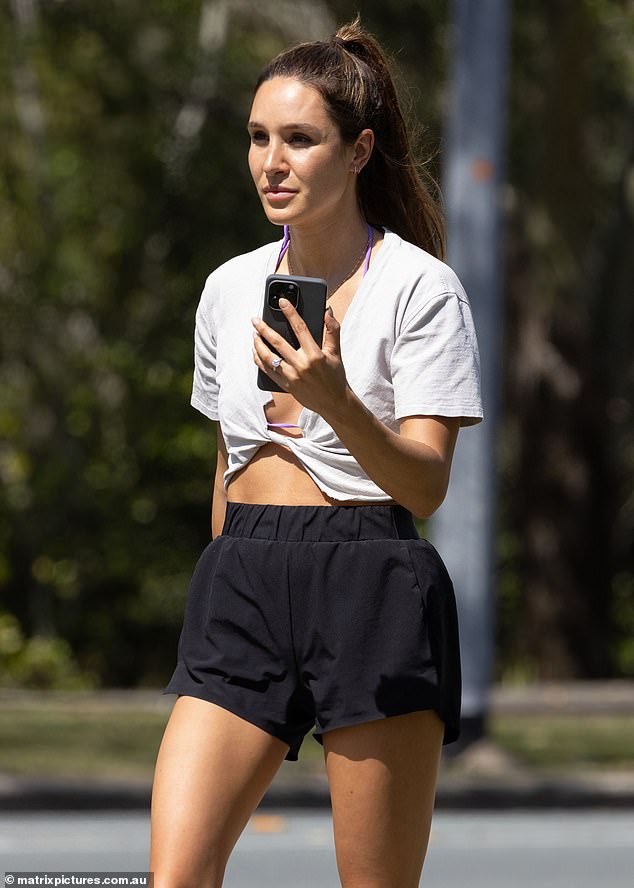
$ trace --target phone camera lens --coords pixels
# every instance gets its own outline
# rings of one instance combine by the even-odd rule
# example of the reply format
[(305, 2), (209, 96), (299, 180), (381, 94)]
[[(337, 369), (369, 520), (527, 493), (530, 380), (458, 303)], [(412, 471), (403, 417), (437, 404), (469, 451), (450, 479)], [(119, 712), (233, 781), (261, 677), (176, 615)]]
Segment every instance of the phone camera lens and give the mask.
[(275, 281), (270, 284), (269, 290), (268, 303), (271, 309), (282, 311), (279, 305), (279, 298), (286, 298), (296, 309), (299, 301), (299, 289), (298, 285), (290, 281)]

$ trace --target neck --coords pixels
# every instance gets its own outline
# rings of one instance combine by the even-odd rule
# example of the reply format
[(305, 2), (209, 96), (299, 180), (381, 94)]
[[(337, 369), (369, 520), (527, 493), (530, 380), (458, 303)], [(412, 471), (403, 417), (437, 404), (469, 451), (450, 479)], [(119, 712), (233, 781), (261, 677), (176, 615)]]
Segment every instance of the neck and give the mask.
[(351, 263), (355, 260), (363, 246), (367, 242), (368, 232), (367, 224), (358, 210), (352, 218), (334, 219), (311, 225), (290, 225), (290, 247), (294, 272), (305, 276), (325, 278), (328, 283), (333, 283), (339, 278), (349, 272)]

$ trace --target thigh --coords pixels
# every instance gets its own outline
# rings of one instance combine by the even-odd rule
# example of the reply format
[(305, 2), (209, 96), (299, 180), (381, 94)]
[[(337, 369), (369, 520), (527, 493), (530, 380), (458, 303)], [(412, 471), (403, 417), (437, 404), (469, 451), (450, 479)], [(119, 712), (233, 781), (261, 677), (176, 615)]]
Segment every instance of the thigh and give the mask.
[(213, 703), (185, 695), (176, 700), (165, 730), (157, 758), (152, 791), (150, 869), (155, 875), (155, 888), (168, 888), (203, 885), (216, 888), (221, 885), (226, 863), (231, 851), (278, 769), (289, 748), (287, 744), (256, 726)]
[(331, 793), (337, 863), (342, 884), (346, 888), (417, 888), (428, 844), (443, 737), (443, 723), (433, 710), (426, 710), (386, 718), (331, 730), (323, 734), (324, 752)]

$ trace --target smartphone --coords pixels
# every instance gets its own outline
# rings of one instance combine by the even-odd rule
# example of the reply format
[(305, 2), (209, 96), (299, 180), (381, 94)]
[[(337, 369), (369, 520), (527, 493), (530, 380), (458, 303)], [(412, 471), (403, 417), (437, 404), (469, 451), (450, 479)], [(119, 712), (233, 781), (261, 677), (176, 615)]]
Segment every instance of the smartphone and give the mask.
[[(324, 279), (278, 274), (271, 274), (266, 279), (262, 319), (295, 349), (301, 347), (279, 304), (279, 298), (287, 298), (302, 317), (315, 341), (321, 347), (323, 338), (324, 316), (326, 307), (327, 283)], [(286, 391), (258, 366), (257, 371), (257, 385), (260, 390), (282, 392)], [(276, 349), (262, 337), (270, 351), (281, 357)]]

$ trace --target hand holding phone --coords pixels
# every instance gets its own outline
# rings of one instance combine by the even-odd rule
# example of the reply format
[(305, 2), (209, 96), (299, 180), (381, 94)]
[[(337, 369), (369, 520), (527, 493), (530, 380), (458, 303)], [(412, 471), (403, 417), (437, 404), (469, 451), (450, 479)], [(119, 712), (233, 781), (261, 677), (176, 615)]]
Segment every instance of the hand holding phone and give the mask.
[[(279, 298), (286, 298), (302, 317), (315, 341), (321, 347), (323, 337), (324, 317), (327, 293), (327, 283), (324, 279), (276, 274), (271, 274), (266, 279), (262, 320), (280, 335), (295, 349), (299, 349), (300, 345), (279, 304)], [(283, 392), (283, 388), (258, 367), (257, 372), (257, 385), (261, 390)], [(280, 357), (279, 353), (267, 340), (262, 337), (268, 348)]]

